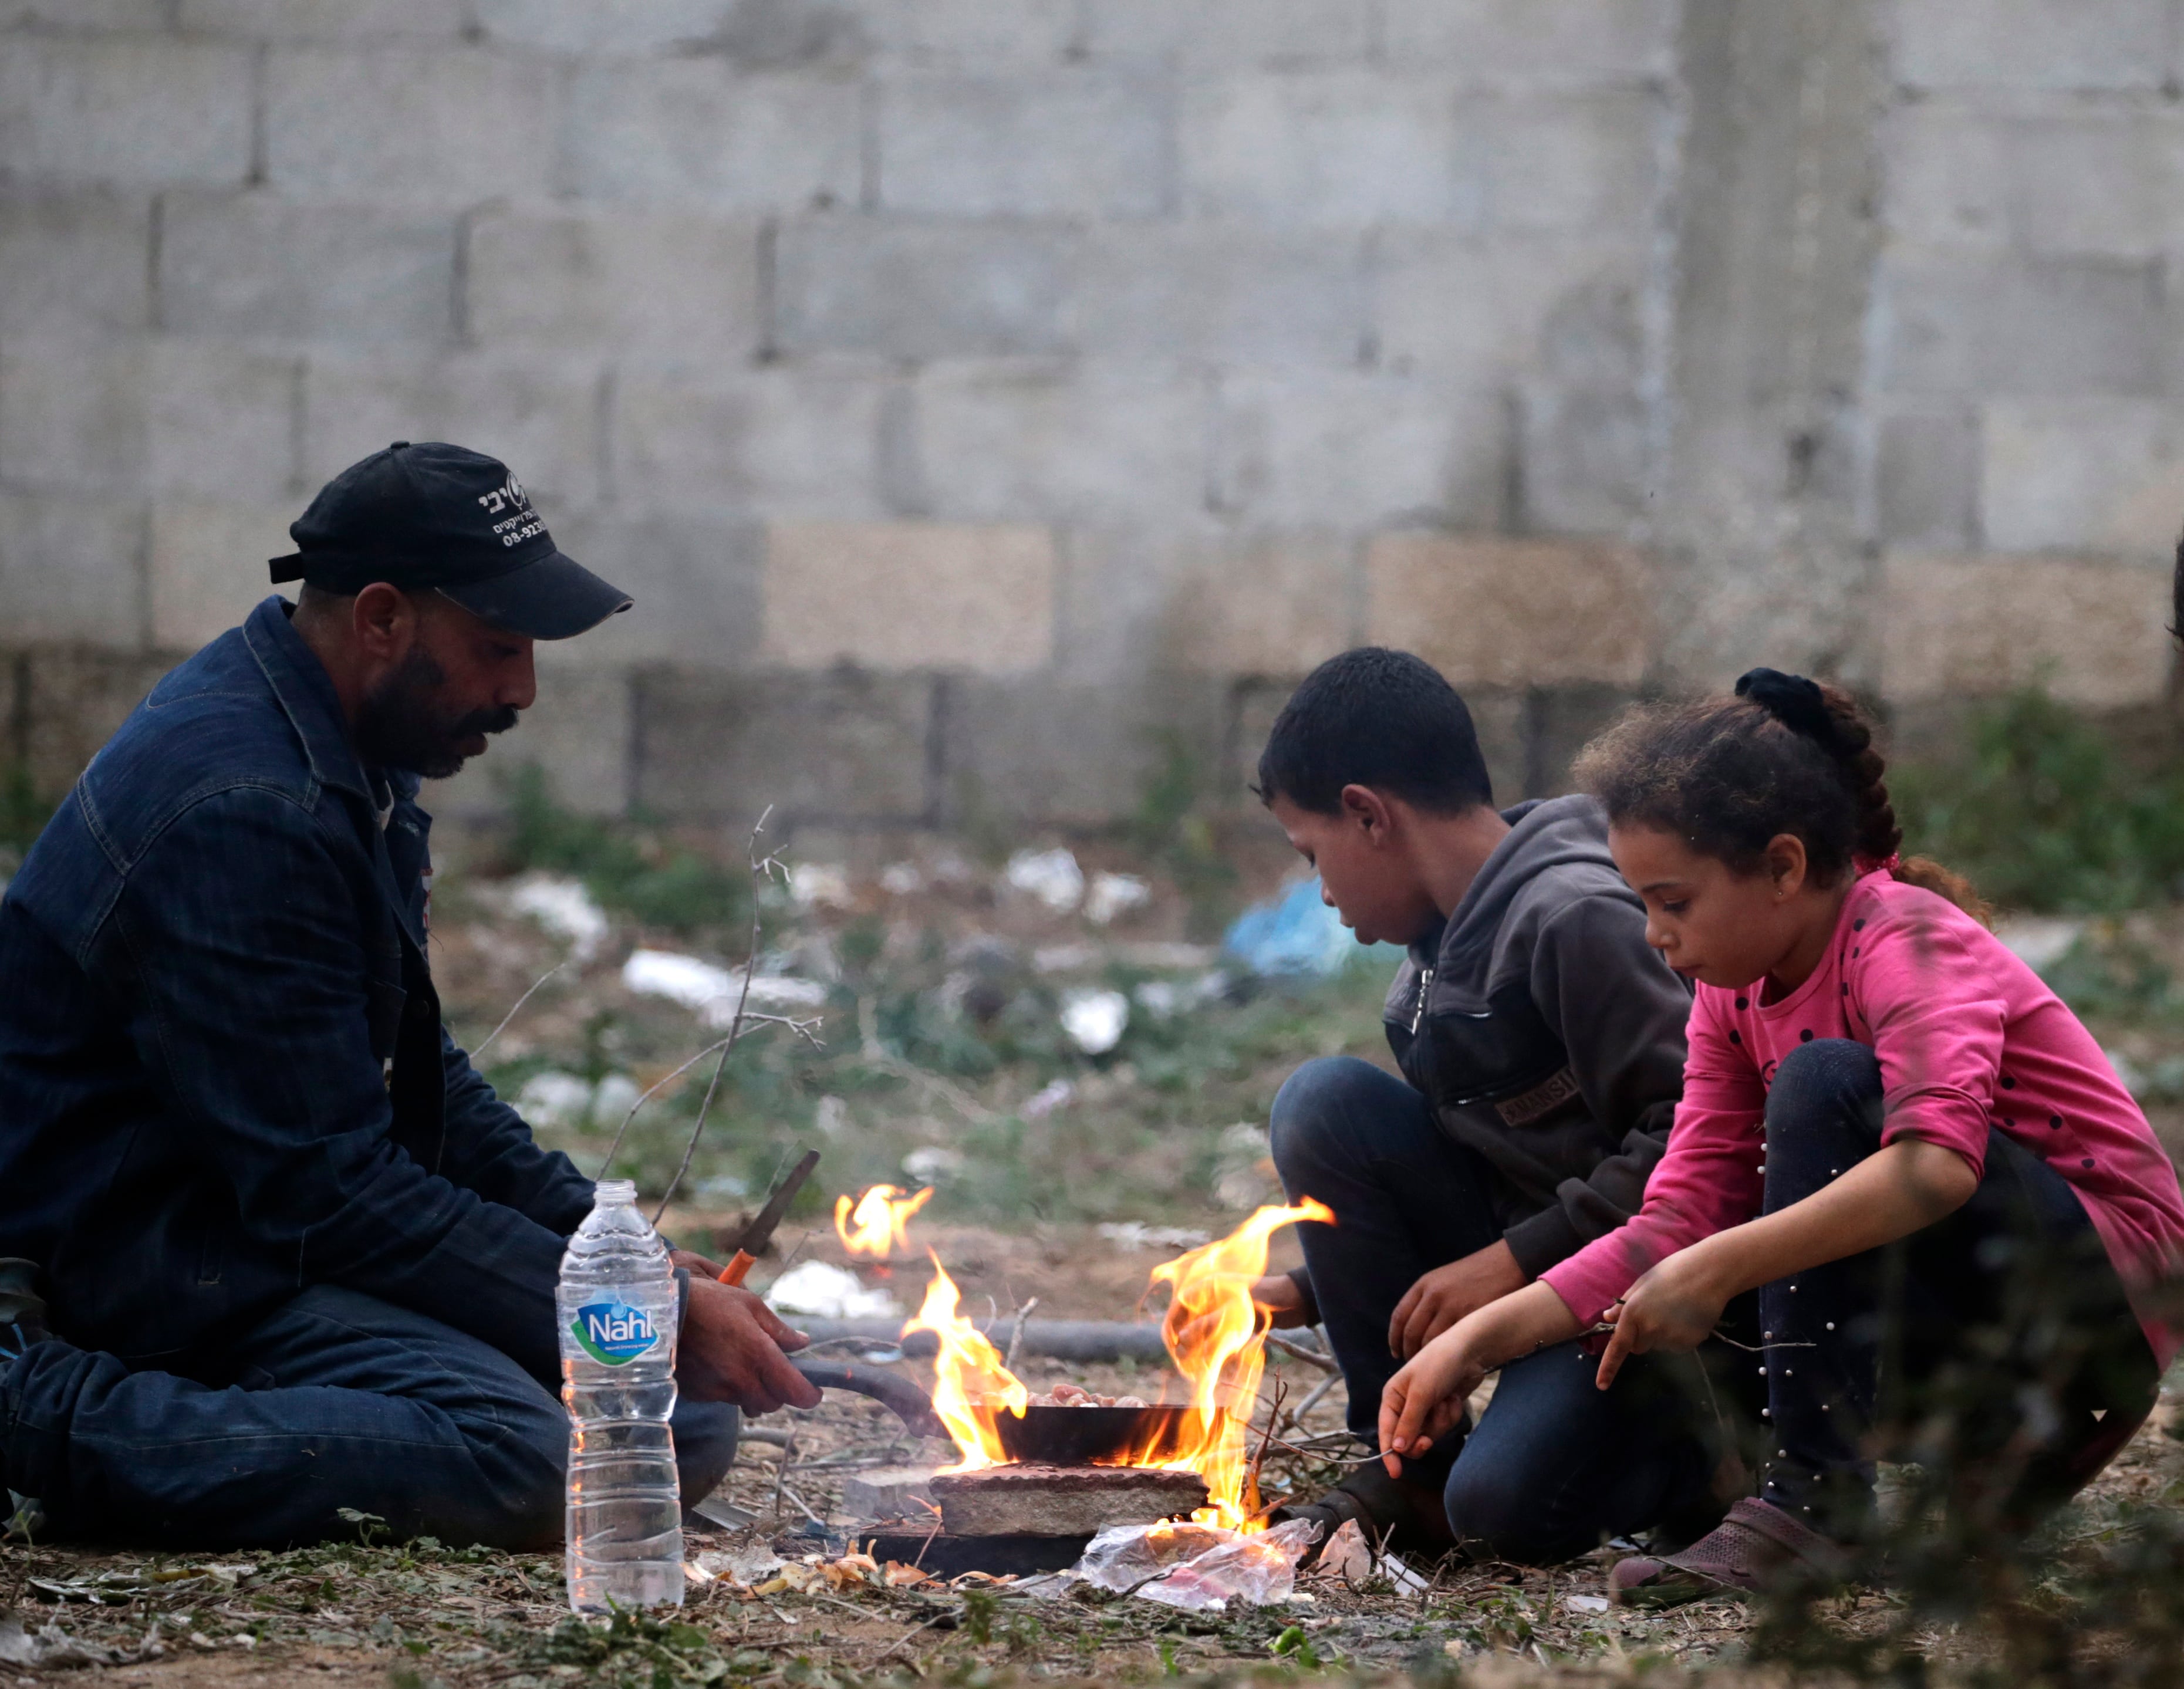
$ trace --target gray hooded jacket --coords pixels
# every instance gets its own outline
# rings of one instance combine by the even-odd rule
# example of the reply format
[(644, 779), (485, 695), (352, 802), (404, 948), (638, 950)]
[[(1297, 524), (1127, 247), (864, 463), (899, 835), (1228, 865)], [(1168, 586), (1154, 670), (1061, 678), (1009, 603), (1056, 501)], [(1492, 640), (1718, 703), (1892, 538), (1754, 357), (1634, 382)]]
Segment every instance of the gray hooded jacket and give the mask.
[(1387, 1036), (1406, 1078), (1425, 1095), (1442, 1130), (1485, 1158), (1498, 1176), (1489, 1195), (1517, 1262), (1530, 1279), (1619, 1224), (1640, 1207), (1647, 1176), (1663, 1153), (1681, 1087), (1690, 992), (1645, 940), (1644, 905), (1618, 874), (1607, 850), (1606, 816), (1591, 798), (1574, 796), (1523, 804), (1504, 813), (1513, 825), (1449, 919), (1414, 944), (1386, 999)]

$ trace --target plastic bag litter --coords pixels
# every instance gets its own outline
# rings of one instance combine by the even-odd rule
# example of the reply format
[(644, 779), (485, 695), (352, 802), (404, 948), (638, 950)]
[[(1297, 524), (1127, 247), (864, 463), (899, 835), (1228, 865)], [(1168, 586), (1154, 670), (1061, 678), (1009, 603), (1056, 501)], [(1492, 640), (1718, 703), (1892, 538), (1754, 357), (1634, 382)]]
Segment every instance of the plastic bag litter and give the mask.
[(1229, 927), (1223, 941), (1226, 952), (1255, 974), (1264, 976), (1294, 975), (1330, 976), (1340, 973), (1354, 950), (1353, 938), (1336, 911), (1323, 901), (1319, 880), (1315, 877), (1295, 882), (1277, 898), (1249, 909)]
[(1219, 1527), (1175, 1523), (1107, 1527), (1098, 1533), (1070, 1575), (1117, 1594), (1134, 1592), (1150, 1601), (1194, 1612), (1223, 1612), (1231, 1598), (1252, 1605), (1270, 1605), (1286, 1600), (1294, 1589), (1297, 1564), (1321, 1532), (1318, 1522), (1295, 1519), (1262, 1533), (1246, 1536)]

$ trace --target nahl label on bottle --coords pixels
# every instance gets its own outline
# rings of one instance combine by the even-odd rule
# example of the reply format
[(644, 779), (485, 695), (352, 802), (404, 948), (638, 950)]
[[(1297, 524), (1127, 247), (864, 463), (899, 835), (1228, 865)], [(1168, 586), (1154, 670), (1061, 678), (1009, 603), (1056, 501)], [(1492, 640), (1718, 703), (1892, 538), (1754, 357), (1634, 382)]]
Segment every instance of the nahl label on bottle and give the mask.
[(647, 1313), (620, 1302), (600, 1302), (580, 1307), (571, 1328), (585, 1352), (598, 1362), (614, 1367), (628, 1363), (654, 1348), (657, 1335)]

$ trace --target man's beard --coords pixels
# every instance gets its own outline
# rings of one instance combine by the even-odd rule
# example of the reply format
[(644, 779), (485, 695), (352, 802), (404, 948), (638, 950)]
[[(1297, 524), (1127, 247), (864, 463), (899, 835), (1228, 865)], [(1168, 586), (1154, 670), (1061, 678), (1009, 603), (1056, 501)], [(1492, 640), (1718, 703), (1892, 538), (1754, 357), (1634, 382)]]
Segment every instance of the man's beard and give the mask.
[(444, 670), (422, 649), (413, 649), (400, 666), (364, 696), (354, 733), (360, 757), (367, 766), (403, 769), (437, 780), (457, 774), (467, 759), (458, 744), (472, 735), (501, 733), (517, 725), (520, 712), (513, 705), (474, 711), (450, 719), (438, 705), (439, 693), (447, 678)]

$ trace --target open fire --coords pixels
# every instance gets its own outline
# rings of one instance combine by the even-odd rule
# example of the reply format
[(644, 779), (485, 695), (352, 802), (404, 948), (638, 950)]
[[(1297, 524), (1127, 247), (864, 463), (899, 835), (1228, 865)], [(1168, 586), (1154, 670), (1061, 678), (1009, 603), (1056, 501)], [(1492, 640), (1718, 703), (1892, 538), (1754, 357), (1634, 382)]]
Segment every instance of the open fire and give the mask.
[(934, 1194), (931, 1186), (908, 1196), (889, 1184), (872, 1186), (853, 1204), (847, 1194), (838, 1197), (835, 1211), (835, 1227), (844, 1249), (851, 1255), (887, 1260), (908, 1252), (907, 1224)]
[[(1292, 1207), (1262, 1207), (1228, 1237), (1202, 1246), (1154, 1268), (1150, 1279), (1172, 1290), (1162, 1332), (1170, 1356), (1190, 1391), (1187, 1403), (1143, 1411), (1142, 1429), (1131, 1445), (1094, 1463), (1195, 1472), (1206, 1481), (1209, 1504), (1195, 1516), (1196, 1522), (1249, 1531), (1263, 1528), (1249, 1463), (1248, 1426), (1263, 1368), (1269, 1314), (1251, 1297), (1251, 1285), (1265, 1273), (1269, 1240), (1279, 1228), (1303, 1220), (1333, 1223), (1333, 1212), (1308, 1196)], [(934, 1274), (920, 1311), (903, 1328), (904, 1335), (929, 1330), (938, 1341), (933, 1402), (956, 1443), (960, 1460), (946, 1471), (960, 1474), (1011, 1463), (1006, 1415), (1022, 1422), (1031, 1396), (989, 1340), (958, 1309), (958, 1291), (934, 1256)], [(1095, 1408), (1056, 1408), (1049, 1412), (1094, 1413)]]

